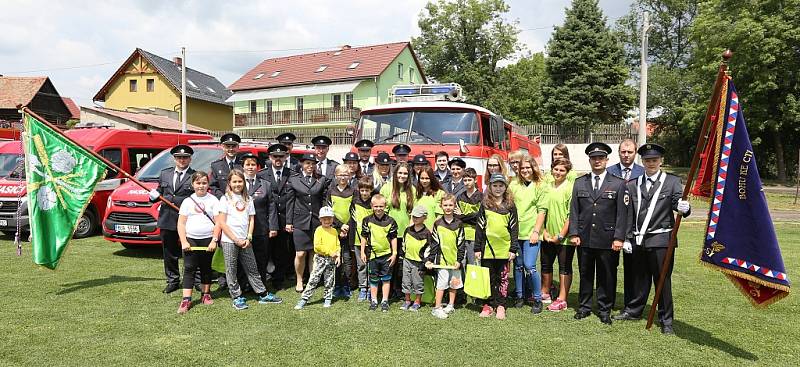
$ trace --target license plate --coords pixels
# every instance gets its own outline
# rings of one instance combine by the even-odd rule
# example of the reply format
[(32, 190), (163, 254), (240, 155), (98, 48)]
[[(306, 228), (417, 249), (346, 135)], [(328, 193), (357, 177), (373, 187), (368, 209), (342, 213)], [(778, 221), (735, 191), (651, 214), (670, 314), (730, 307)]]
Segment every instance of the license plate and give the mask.
[(7, 226), (8, 222), (7, 224), (7, 220), (0, 220), (0, 226)]
[(115, 230), (116, 232), (127, 233), (139, 233), (140, 231), (139, 226), (137, 225), (115, 225)]

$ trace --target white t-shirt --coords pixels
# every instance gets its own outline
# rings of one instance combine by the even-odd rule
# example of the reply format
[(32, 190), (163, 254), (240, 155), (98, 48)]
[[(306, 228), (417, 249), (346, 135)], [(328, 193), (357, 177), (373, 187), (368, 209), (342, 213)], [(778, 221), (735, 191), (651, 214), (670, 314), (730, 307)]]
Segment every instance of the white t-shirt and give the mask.
[(179, 215), (187, 216), (186, 229), (186, 234), (188, 238), (199, 239), (211, 238), (214, 226), (214, 223), (202, 212), (206, 213), (213, 218), (215, 210), (218, 205), (219, 201), (215, 196), (207, 193), (204, 197), (199, 197), (195, 194), (183, 201), (180, 208)]
[[(220, 198), (216, 213), (226, 213), (226, 223), (238, 239), (247, 239), (248, 233), (249, 217), (255, 215), (255, 210), (252, 198), (245, 203), (240, 195), (233, 194), (233, 199), (229, 201), (227, 193)], [(222, 241), (227, 242), (235, 242), (223, 232), (222, 237)]]

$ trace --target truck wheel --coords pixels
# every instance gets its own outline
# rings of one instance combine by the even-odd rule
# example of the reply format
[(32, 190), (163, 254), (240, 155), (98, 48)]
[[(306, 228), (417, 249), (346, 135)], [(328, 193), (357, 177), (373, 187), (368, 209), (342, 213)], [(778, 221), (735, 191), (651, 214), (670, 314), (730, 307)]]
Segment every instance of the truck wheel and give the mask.
[(96, 224), (95, 215), (92, 211), (87, 209), (83, 214), (79, 220), (73, 237), (77, 239), (91, 236), (96, 230)]

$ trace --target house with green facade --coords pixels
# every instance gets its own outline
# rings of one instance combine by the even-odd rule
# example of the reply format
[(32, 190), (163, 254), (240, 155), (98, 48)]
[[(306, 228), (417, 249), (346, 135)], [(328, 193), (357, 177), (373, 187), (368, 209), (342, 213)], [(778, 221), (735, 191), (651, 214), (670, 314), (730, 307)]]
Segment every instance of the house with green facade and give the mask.
[(333, 138), (335, 143), (347, 143), (345, 129), (357, 119), (362, 108), (389, 103), (389, 92), (392, 86), (398, 84), (426, 84), (426, 79), (422, 67), (409, 42), (384, 44), (358, 47), (344, 46), (335, 50), (268, 59), (263, 61), (246, 73), (228, 88), (234, 93), (226, 100), (234, 105), (234, 131), (243, 137), (270, 139), (283, 132), (290, 131), (296, 134), (300, 142), (308, 142), (314, 135), (327, 134)]

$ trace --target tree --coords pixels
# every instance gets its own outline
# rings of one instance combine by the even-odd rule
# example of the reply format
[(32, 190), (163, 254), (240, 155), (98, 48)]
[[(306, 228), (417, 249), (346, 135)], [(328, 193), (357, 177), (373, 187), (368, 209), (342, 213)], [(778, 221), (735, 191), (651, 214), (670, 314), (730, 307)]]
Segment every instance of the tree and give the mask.
[(456, 82), (464, 87), (468, 101), (481, 105), (486, 102), (494, 87), (498, 74), (498, 63), (511, 57), (522, 48), (518, 44), (517, 35), (519, 31), (516, 22), (510, 23), (503, 18), (509, 12), (509, 6), (502, 0), (457, 0), (451, 1), (439, 0), (427, 4), (421, 13), (418, 23), (422, 35), (413, 39), (412, 43), (418, 53), (427, 75), (440, 82)]
[(556, 28), (547, 47), (548, 56), (545, 62), (548, 78), (543, 89), (545, 117), (547, 123), (584, 127), (587, 140), (594, 124), (621, 122), (632, 105), (633, 99), (632, 89), (624, 83), (630, 74), (624, 62), (621, 43), (606, 25), (606, 20), (601, 11), (596, 0), (573, 0), (570, 8), (566, 9), (566, 18), (564, 24)]
[(492, 92), (487, 100), (486, 107), (521, 125), (539, 124), (543, 122), (541, 109), (542, 99), (541, 88), (545, 78), (544, 56), (541, 52), (522, 58), (515, 63), (499, 69), (497, 79)]
[(762, 174), (774, 174), (781, 183), (787, 181), (787, 161), (793, 161), (798, 147), (800, 128), (800, 88), (798, 81), (800, 69), (800, 0), (768, 0), (752, 1), (730, 0), (712, 0), (701, 4), (699, 14), (692, 29), (692, 39), (696, 46), (693, 61), (698, 78), (706, 77), (709, 90), (723, 50), (728, 47), (735, 53), (729, 65), (742, 102), (743, 112), (749, 123), (748, 127)]

